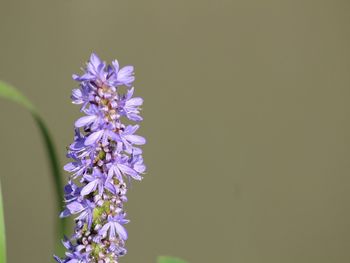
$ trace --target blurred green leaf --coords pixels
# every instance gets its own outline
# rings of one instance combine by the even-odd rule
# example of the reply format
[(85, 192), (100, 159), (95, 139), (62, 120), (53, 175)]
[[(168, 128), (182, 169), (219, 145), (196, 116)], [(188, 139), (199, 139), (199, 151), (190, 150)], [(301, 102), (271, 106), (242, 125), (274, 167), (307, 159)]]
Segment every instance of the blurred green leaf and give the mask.
[(6, 238), (5, 225), (3, 205), (2, 196), (1, 185), (1, 181), (0, 183), (0, 263), (5, 263), (6, 261)]
[[(52, 178), (54, 184), (56, 197), (57, 210), (58, 214), (61, 211), (63, 198), (63, 189), (64, 185), (61, 176), (61, 171), (59, 162), (55, 147), (52, 138), (46, 125), (44, 121), (32, 103), (20, 92), (12, 86), (1, 81), (0, 82), (0, 97), (15, 102), (24, 107), (30, 112), (36, 123), (41, 135), (49, 161)], [(57, 240), (58, 241), (57, 246), (58, 246), (56, 251), (62, 252), (62, 248), (60, 244), (60, 240), (62, 236), (65, 232), (66, 225), (64, 220), (59, 220), (57, 215), (57, 224), (56, 228)]]
[(157, 263), (187, 263), (187, 262), (178, 258), (169, 257), (165, 256), (160, 256), (159, 258), (158, 256), (158, 260)]

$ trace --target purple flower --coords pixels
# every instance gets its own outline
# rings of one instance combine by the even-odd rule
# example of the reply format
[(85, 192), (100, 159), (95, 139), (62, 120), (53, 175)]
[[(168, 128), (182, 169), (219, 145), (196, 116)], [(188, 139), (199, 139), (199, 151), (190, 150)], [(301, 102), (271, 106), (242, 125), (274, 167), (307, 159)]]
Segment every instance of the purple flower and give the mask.
[(135, 126), (129, 125), (126, 128), (119, 133), (119, 140), (122, 144), (123, 145), (126, 152), (131, 154), (132, 153), (134, 148), (133, 145), (142, 145), (146, 143), (146, 141), (144, 137), (137, 135), (133, 134), (139, 129), (139, 125), (133, 125)]
[(87, 137), (85, 141), (85, 145), (87, 146), (92, 145), (96, 145), (97, 143), (101, 142), (103, 146), (105, 146), (109, 143), (108, 142), (109, 139), (116, 140), (117, 136), (117, 135), (112, 129), (111, 131), (111, 127), (106, 127), (104, 128), (91, 133)]
[(91, 164), (91, 160), (81, 159), (77, 158), (74, 154), (68, 154), (68, 157), (72, 158), (74, 161), (69, 163), (64, 166), (64, 170), (68, 172), (72, 173), (72, 177), (73, 179), (84, 174), (90, 165)]
[(144, 173), (146, 171), (146, 167), (144, 163), (143, 158), (141, 154), (137, 154), (139, 155), (132, 155), (130, 159), (129, 160), (129, 166), (133, 168), (134, 170), (140, 174)]
[(118, 102), (119, 107), (119, 111), (121, 115), (126, 116), (129, 120), (134, 121), (138, 121), (136, 122), (142, 121), (142, 117), (140, 115), (139, 117), (140, 109), (140, 108), (143, 103), (143, 99), (139, 97), (137, 97), (133, 98), (134, 88), (131, 88), (126, 94), (121, 97), (120, 98)]
[(111, 181), (112, 176), (108, 176), (104, 173), (100, 172), (100, 170), (98, 169), (94, 169), (93, 173), (90, 175), (85, 175), (84, 178), (88, 183), (83, 187), (80, 193), (83, 196), (87, 195), (96, 190), (97, 189), (100, 196), (102, 195), (105, 189), (109, 190), (110, 192), (115, 194), (115, 189), (113, 185), (110, 181)]
[(66, 208), (60, 215), (61, 218), (68, 217), (68, 216), (78, 214), (78, 215), (75, 220), (80, 220), (84, 221), (87, 225), (89, 227), (91, 227), (93, 216), (93, 211), (95, 207), (94, 203), (88, 200), (84, 199), (78, 199), (68, 203), (66, 206)]
[(119, 64), (117, 60), (116, 60), (112, 62), (114, 69), (117, 75), (117, 79), (116, 86), (119, 86), (124, 85), (130, 87), (133, 82), (134, 82), (135, 78), (133, 75), (134, 75), (134, 67), (132, 66), (126, 66), (120, 69), (119, 68)]
[(99, 128), (100, 126), (104, 124), (104, 122), (103, 117), (104, 119), (103, 113), (97, 106), (93, 105), (91, 105), (88, 109), (84, 109), (84, 113), (88, 114), (87, 115), (80, 118), (75, 122), (75, 127), (77, 128), (86, 127), (90, 127), (91, 130), (95, 130)]
[(70, 202), (77, 199), (80, 195), (80, 191), (81, 189), (72, 181), (70, 179), (64, 189), (65, 197), (65, 202)]
[(108, 84), (107, 73), (105, 70), (106, 66), (106, 64), (100, 60), (100, 58), (95, 54), (93, 52), (88, 63), (87, 64), (85, 73), (81, 76), (75, 75), (74, 73), (73, 78), (73, 79), (80, 82), (91, 81), (96, 81), (99, 85)]
[(73, 103), (76, 104), (85, 104), (89, 102), (90, 101), (89, 94), (89, 90), (87, 86), (82, 86), (81, 89), (73, 89), (71, 98)]
[(108, 169), (108, 176), (113, 177), (111, 176), (116, 176), (116, 177), (119, 181), (123, 182), (123, 179), (122, 174), (130, 176), (136, 180), (141, 180), (142, 178), (138, 173), (138, 172), (131, 167), (129, 165), (124, 155), (124, 159), (122, 156), (116, 156), (113, 162), (111, 162), (107, 165)]
[(103, 236), (107, 235), (107, 232), (109, 232), (109, 238), (111, 239), (115, 239), (116, 237), (120, 237), (121, 239), (125, 241), (128, 237), (126, 229), (121, 225), (128, 223), (130, 221), (126, 219), (125, 220), (124, 215), (118, 215), (116, 216), (108, 216), (108, 221), (99, 231), (99, 235)]
[[(120, 67), (117, 59), (109, 66), (95, 54), (92, 54), (82, 75), (73, 75), (73, 79), (79, 82), (79, 88), (73, 90), (71, 97), (73, 104), (82, 105), (80, 110), (84, 115), (75, 121), (75, 130), (74, 141), (69, 146), (67, 156), (71, 161), (63, 167), (70, 175), (69, 180), (65, 188), (65, 208), (59, 217), (75, 216), (74, 234), (68, 239), (64, 239), (63, 243), (67, 251), (63, 259), (55, 257), (56, 261), (62, 263), (113, 262), (119, 262), (119, 257), (126, 254), (125, 242), (128, 236), (124, 225), (130, 221), (125, 218), (124, 204), (127, 200), (126, 194), (128, 189), (123, 180), (141, 180), (146, 168), (143, 162), (142, 151), (139, 147), (146, 143), (145, 137), (135, 134), (140, 125), (125, 125), (124, 121), (141, 121), (140, 108), (144, 99), (137, 97), (133, 97), (134, 88), (130, 88), (135, 79), (133, 66)], [(126, 89), (126, 93), (121, 92), (121, 89)]]

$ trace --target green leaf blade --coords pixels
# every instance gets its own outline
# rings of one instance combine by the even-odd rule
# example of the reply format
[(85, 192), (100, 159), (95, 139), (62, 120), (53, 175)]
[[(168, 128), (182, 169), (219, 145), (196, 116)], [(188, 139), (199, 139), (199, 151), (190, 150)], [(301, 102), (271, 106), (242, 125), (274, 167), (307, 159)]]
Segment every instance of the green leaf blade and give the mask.
[(187, 262), (181, 259), (172, 257), (165, 256), (162, 256), (158, 257), (157, 263), (187, 263)]
[(17, 103), (23, 106), (31, 112), (31, 113), (36, 112), (36, 110), (33, 104), (22, 94), (16, 89), (10, 85), (5, 83), (5, 82), (0, 81), (0, 97)]
[[(57, 216), (62, 208), (63, 196), (63, 190), (64, 184), (61, 175), (61, 171), (58, 157), (56, 149), (48, 128), (43, 119), (40, 115), (36, 108), (22, 93), (12, 86), (4, 82), (0, 81), (0, 98), (17, 103), (29, 111), (34, 119), (40, 132), (42, 141), (45, 147), (47, 157), (49, 162), (52, 180), (55, 188), (56, 201)], [(66, 233), (66, 220), (61, 220), (57, 217), (56, 227), (57, 243), (57, 248), (58, 254), (63, 254), (63, 249), (60, 241), (64, 233)], [(1, 260), (0, 263), (4, 263)]]

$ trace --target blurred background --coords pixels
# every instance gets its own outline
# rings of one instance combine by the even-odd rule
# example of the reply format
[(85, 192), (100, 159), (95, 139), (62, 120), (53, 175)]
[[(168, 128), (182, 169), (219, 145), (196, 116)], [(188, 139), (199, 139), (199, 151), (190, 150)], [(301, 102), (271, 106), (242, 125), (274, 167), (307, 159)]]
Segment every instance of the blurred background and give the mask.
[[(152, 263), (159, 254), (174, 255), (195, 263), (223, 262), (228, 263), (322, 263), (350, 261), (350, 103), (350, 1), (274, 0), (171, 0), (36, 0), (26, 1), (0, 0), (0, 78), (14, 85), (37, 105), (53, 134), (62, 164), (66, 163), (65, 150), (73, 138), (73, 123), (80, 115), (78, 107), (70, 103), (70, 92), (76, 85), (71, 78), (72, 73), (78, 73), (93, 50), (107, 61), (117, 58), (122, 65), (131, 64), (136, 68), (136, 95), (145, 98), (141, 133), (149, 139), (144, 149), (148, 172), (142, 183), (134, 182), (130, 191), (127, 209), (131, 222), (128, 226), (130, 236), (127, 245), (130, 253), (120, 261), (126, 263)], [(30, 115), (16, 105), (2, 100), (0, 104), (0, 161), (7, 227), (9, 262), (43, 263), (52, 261), (54, 250), (54, 224), (56, 216), (53, 190), (45, 154), (37, 129)]]

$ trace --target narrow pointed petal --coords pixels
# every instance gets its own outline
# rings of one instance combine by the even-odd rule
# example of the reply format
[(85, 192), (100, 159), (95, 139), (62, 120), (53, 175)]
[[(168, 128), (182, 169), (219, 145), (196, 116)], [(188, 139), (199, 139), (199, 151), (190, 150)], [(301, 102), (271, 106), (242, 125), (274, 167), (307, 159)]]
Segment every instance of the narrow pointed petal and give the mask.
[(133, 98), (131, 99), (126, 102), (126, 106), (130, 107), (131, 106), (138, 107), (136, 106), (141, 106), (143, 103), (143, 99), (139, 97), (135, 97), (137, 98)]
[(114, 222), (114, 225), (118, 234), (121, 239), (126, 240), (127, 240), (128, 236), (126, 229), (120, 224), (116, 222), (115, 224)]
[(146, 143), (146, 141), (144, 137), (137, 135), (126, 135), (125, 138), (132, 143), (138, 145), (142, 145)]
[(78, 119), (75, 123), (75, 127), (79, 128), (87, 125), (92, 123), (93, 121), (97, 119), (97, 116), (96, 115), (93, 115), (89, 116), (84, 116)]
[(99, 235), (104, 236), (105, 236), (107, 232), (110, 227), (110, 223), (106, 223), (99, 231)]
[(114, 60), (112, 63), (112, 64), (114, 67), (116, 72), (120, 71), (119, 70), (119, 64), (117, 60)]
[(80, 203), (76, 201), (74, 202), (73, 202), (67, 205), (67, 207), (72, 214), (75, 214), (82, 211), (83, 209), (84, 211), (84, 206)]
[(136, 180), (141, 180), (142, 178), (135, 170), (127, 166), (122, 164), (118, 164), (118, 168), (125, 174), (129, 175), (135, 179)]
[(84, 187), (83, 188), (81, 191), (81, 196), (83, 196), (87, 195), (96, 190), (97, 184), (98, 184), (98, 180), (94, 180), (96, 181), (93, 181), (89, 183)]
[(92, 145), (96, 143), (100, 140), (104, 132), (105, 131), (101, 130), (96, 132), (95, 132), (89, 135), (86, 139), (84, 143), (84, 144), (88, 146), (88, 145)]

